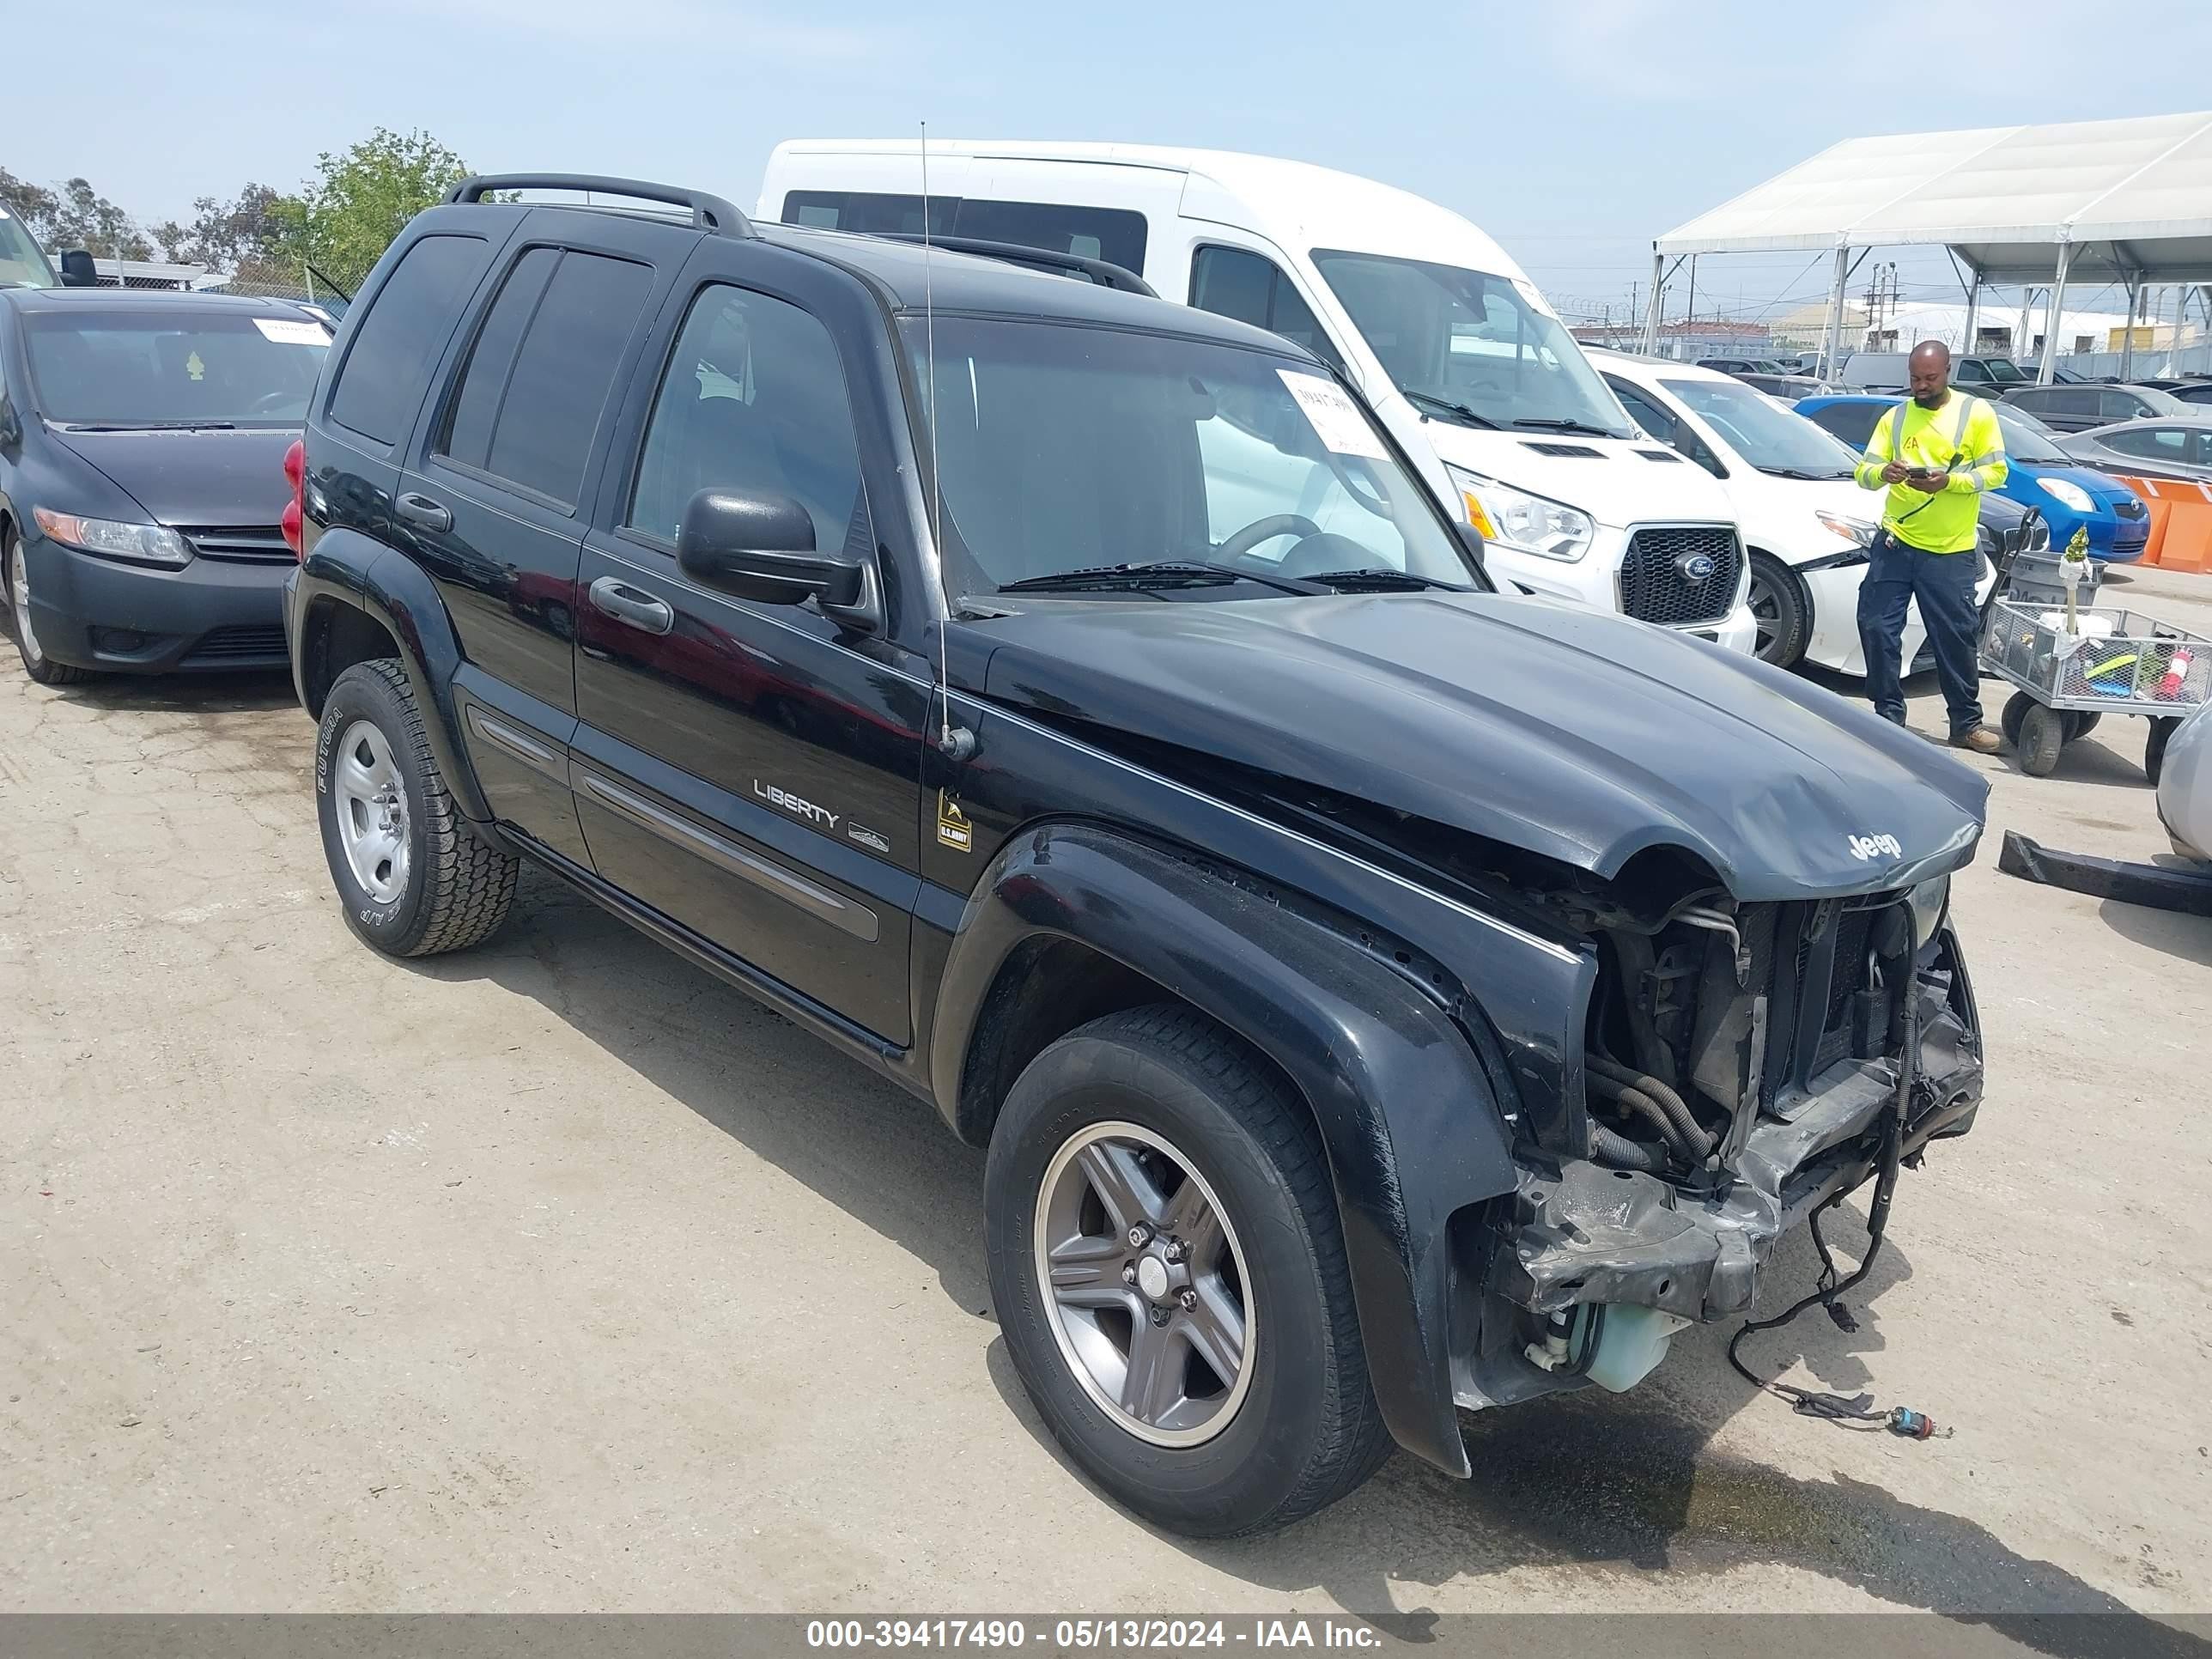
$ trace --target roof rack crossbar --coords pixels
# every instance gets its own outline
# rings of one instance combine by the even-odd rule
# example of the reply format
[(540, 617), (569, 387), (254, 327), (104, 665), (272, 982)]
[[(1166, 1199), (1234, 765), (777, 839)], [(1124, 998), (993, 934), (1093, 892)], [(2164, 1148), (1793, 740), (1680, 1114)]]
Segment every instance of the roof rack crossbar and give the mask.
[(665, 203), (690, 209), (694, 228), (708, 233), (732, 238), (746, 238), (757, 234), (749, 218), (728, 201), (708, 192), (611, 176), (549, 173), (477, 175), (464, 179), (450, 188), (442, 200), (450, 205), (480, 203), (488, 192), (521, 190), (564, 190), (623, 196), (639, 200)]
[[(1050, 249), (976, 238), (933, 234), (927, 240), (936, 249), (997, 259), (1007, 263), (1085, 276), (1097, 285), (1158, 298), (1156, 291), (1138, 273), (1110, 262)], [(919, 244), (925, 239), (918, 233), (878, 233), (886, 239)]]

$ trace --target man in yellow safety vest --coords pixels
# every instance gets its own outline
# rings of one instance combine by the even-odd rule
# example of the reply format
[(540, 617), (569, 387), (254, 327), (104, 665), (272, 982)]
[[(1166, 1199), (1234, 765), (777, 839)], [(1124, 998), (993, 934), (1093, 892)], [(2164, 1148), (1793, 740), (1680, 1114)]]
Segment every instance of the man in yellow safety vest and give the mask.
[(1990, 404), (1949, 386), (1950, 353), (1945, 344), (1930, 339), (1915, 347), (1909, 359), (1910, 398), (1879, 420), (1854, 475), (1861, 488), (1887, 489), (1880, 531), (1873, 541), (1856, 608), (1869, 696), (1881, 716), (1902, 726), (1906, 713), (1901, 685), (1901, 637), (1909, 602), (1917, 600), (1948, 708), (1949, 743), (1985, 754), (2002, 747), (1999, 735), (1984, 726), (1978, 693), (1978, 520), (1982, 495), (2002, 484), (2008, 471), (2001, 428)]

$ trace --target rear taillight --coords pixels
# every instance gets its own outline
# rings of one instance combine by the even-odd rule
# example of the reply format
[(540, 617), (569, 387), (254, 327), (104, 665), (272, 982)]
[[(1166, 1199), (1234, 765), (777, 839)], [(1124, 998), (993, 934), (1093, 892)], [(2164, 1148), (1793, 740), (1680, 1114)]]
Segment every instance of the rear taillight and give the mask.
[(303, 522), (304, 445), (302, 440), (295, 440), (286, 452), (283, 461), (284, 473), (292, 488), (292, 497), (284, 507), (280, 522), (283, 537), (297, 558), (303, 556)]

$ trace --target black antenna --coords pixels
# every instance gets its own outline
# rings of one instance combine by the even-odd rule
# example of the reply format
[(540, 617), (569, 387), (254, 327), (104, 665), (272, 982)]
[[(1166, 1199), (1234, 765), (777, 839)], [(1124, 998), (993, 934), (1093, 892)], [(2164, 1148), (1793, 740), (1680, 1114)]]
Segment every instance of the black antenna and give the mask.
[[(938, 442), (938, 398), (934, 374), (933, 252), (926, 120), (920, 123), (920, 148), (923, 221), (921, 239), (924, 255), (925, 283), (926, 378), (929, 404), (930, 483), (933, 547), (939, 561), (940, 586), (944, 571), (941, 488)], [(939, 622), (940, 646), (938, 679), (939, 726), (936, 746), (955, 762), (965, 760), (974, 750), (974, 735), (964, 728), (956, 732), (951, 724), (949, 691), (949, 593), (947, 616)]]

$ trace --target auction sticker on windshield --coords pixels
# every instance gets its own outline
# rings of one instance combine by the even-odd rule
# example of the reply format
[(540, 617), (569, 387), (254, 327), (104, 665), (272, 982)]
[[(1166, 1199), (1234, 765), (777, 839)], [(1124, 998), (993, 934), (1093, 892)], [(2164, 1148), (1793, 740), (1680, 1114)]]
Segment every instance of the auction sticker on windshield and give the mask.
[(252, 320), (262, 335), (272, 343), (313, 345), (327, 344), (329, 337), (319, 323), (255, 317)]
[(1310, 422), (1323, 444), (1334, 453), (1382, 460), (1386, 453), (1379, 438), (1344, 390), (1332, 380), (1312, 374), (1279, 368), (1279, 375)]

